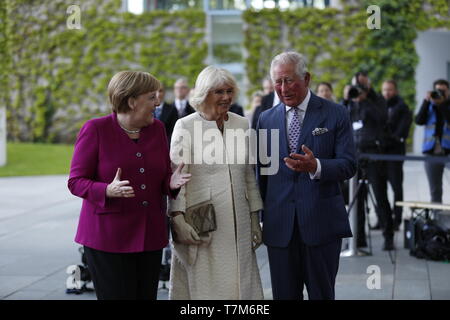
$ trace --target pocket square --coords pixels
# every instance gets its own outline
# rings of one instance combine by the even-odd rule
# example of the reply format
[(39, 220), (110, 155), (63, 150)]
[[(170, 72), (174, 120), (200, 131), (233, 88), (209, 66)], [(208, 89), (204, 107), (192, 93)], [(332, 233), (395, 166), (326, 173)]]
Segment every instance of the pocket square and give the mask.
[(329, 131), (328, 130), (327, 128), (315, 128), (312, 132), (313, 135), (315, 136), (323, 134)]

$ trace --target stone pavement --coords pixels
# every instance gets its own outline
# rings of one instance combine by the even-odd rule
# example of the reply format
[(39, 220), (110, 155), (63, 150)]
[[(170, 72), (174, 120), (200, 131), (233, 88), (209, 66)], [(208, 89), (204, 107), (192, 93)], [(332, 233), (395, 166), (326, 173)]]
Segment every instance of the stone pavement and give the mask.
[[(65, 283), (68, 276), (65, 272), (67, 266), (80, 263), (79, 245), (73, 243), (81, 201), (70, 194), (67, 188), (65, 176), (41, 176), (30, 177), (0, 178), (0, 299), (23, 300), (53, 299), (60, 300), (88, 300), (95, 299), (95, 293), (85, 293), (81, 295), (65, 294)], [(403, 248), (403, 235), (402, 231), (396, 233), (396, 249), (390, 258), (388, 253), (381, 250), (383, 240), (380, 231), (371, 231), (373, 255), (360, 257), (341, 258), (340, 267), (336, 285), (336, 299), (365, 299), (369, 300), (414, 299), (424, 300), (435, 299), (450, 299), (450, 263), (420, 260), (410, 256), (407, 250)], [(406, 162), (405, 167), (405, 200), (429, 201), (428, 185), (421, 162)], [(272, 299), (269, 268), (266, 250), (263, 246), (256, 250), (266, 299)], [(380, 270), (380, 288), (369, 289), (366, 283), (374, 270)], [(444, 203), (450, 203), (450, 172), (446, 170), (444, 178)], [(158, 299), (167, 299), (167, 290), (160, 288)], [(370, 218), (374, 218), (373, 209)]]

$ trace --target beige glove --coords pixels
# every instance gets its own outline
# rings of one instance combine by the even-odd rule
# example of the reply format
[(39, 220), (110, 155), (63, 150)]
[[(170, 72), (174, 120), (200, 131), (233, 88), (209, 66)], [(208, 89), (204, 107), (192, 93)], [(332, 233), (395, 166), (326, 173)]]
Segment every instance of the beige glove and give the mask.
[(262, 233), (260, 224), (259, 220), (259, 216), (258, 212), (252, 212), (251, 215), (251, 222), (252, 242), (253, 250), (256, 250), (261, 245), (262, 241)]
[(179, 214), (172, 218), (172, 226), (174, 234), (174, 242), (190, 245), (198, 245), (202, 243), (202, 242), (199, 236), (191, 226), (186, 222), (183, 214)]

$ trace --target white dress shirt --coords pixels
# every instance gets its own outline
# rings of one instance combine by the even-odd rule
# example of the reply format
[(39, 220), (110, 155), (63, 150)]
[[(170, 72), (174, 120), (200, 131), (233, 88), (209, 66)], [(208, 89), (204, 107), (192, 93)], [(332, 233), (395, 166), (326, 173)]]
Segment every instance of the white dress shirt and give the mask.
[[(300, 123), (300, 127), (303, 128), (303, 122), (306, 112), (311, 95), (311, 93), (309, 89), (307, 95), (305, 98), (297, 107), (299, 114), (298, 113)], [(289, 106), (285, 106), (286, 112), (286, 132), (289, 133), (289, 128), (294, 114), (292, 113), (296, 110)], [(319, 159), (316, 158), (317, 166), (316, 172), (314, 174), (310, 173), (309, 174), (311, 179), (320, 179), (321, 175), (321, 165)]]
[(276, 92), (277, 91), (274, 91), (274, 95), (273, 104), (272, 106), (275, 106), (279, 104), (280, 102), (280, 100)]
[(187, 102), (187, 100), (183, 100), (175, 99), (175, 105), (177, 109), (179, 117), (181, 118), (183, 116), (184, 112)]

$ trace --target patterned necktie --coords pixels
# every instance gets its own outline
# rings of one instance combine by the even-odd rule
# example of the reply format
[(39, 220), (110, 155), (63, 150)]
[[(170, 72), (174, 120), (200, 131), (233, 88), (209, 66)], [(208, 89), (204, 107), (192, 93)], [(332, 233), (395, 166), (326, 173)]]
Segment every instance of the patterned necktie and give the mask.
[(293, 112), (293, 114), (289, 127), (289, 131), (288, 135), (289, 141), (289, 145), (290, 153), (294, 153), (296, 150), (297, 145), (301, 130), (301, 126), (299, 116), (299, 110), (297, 107), (293, 107), (291, 112)]

